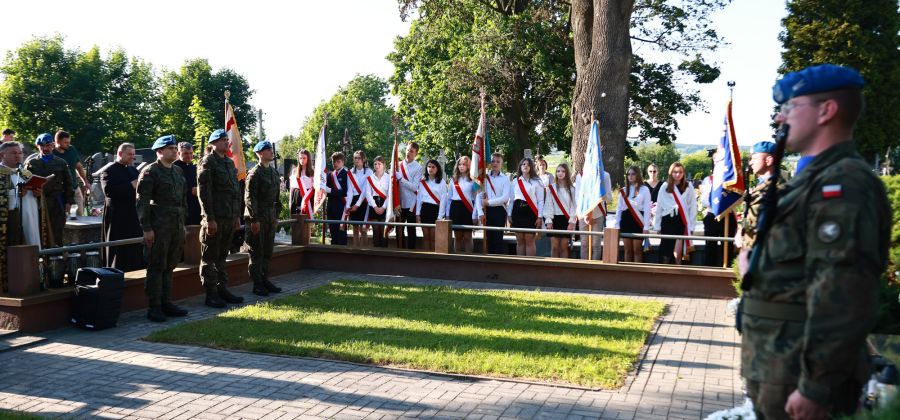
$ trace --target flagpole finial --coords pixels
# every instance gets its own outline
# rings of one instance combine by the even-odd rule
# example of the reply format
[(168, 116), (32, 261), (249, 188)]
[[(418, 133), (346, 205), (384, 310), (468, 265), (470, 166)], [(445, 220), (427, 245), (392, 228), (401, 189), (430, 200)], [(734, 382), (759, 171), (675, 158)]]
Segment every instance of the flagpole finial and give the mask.
[(230, 98), (231, 94), (230, 90), (226, 89), (224, 92), (224, 96), (227, 102)]
[(732, 100), (733, 98), (733, 92), (736, 85), (737, 84), (733, 81), (728, 81), (727, 84), (728, 87), (730, 92), (729, 93), (730, 98), (728, 99)]

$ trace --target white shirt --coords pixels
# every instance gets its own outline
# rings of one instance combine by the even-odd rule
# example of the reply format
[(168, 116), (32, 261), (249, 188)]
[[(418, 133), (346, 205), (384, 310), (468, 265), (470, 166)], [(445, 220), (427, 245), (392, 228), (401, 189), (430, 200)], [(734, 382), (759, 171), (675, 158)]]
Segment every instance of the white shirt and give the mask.
[(709, 211), (711, 206), (709, 201), (710, 195), (712, 188), (712, 175), (705, 177), (700, 186), (700, 203), (705, 211), (705, 213)]
[(558, 188), (558, 184), (551, 184), (547, 190), (546, 198), (543, 209), (543, 215), (545, 219), (545, 224), (551, 224), (555, 215), (565, 215), (550, 190), (551, 187), (556, 192), (557, 196), (564, 207), (569, 216), (568, 223), (575, 223), (577, 220), (577, 215), (576, 202), (574, 192), (574, 188)]
[(437, 198), (439, 202), (435, 202), (434, 198), (430, 195), (420, 180), (417, 192), (415, 211), (416, 216), (420, 215), (421, 208), (423, 203), (428, 203), (438, 205), (439, 209), (438, 215), (443, 214), (443, 210), (446, 204), (447, 186), (443, 179), (441, 181), (437, 182), (432, 179), (430, 179), (424, 182), (426, 182), (430, 190)]
[[(505, 209), (510, 200), (511, 191), (511, 185), (508, 176), (499, 171), (497, 175), (495, 175), (491, 171), (485, 179), (485, 185), (484, 192), (487, 198), (487, 206), (492, 207), (501, 206)], [(480, 196), (479, 199), (484, 200)], [(480, 202), (478, 207), (481, 207)]]
[(446, 197), (447, 205), (445, 205), (443, 216), (449, 219), (450, 208), (449, 201), (460, 200), (455, 184), (458, 184), (469, 204), (473, 206), (473, 218), (478, 218), (478, 208), (475, 206), (473, 188), (473, 181), (468, 176), (462, 175), (455, 183), (451, 178), (450, 183), (447, 189)]
[(553, 177), (552, 177), (550, 173), (545, 173), (541, 175), (539, 175), (539, 178), (545, 188), (550, 185)]
[(300, 184), (298, 184), (297, 178), (296, 174), (291, 177), (289, 181), (290, 189), (298, 189), (302, 190), (304, 194), (308, 192), (313, 186), (313, 181), (312, 177), (307, 176), (304, 174), (300, 175)]
[[(355, 204), (359, 206), (366, 202), (373, 208), (387, 208), (389, 200), (388, 200), (387, 196), (389, 189), (391, 177), (386, 172), (379, 178), (376, 174), (372, 173), (367, 179), (366, 183), (368, 186), (365, 190), (364, 194), (360, 196)], [(381, 206), (378, 206), (375, 200), (375, 196), (380, 197), (380, 195), (373, 190), (369, 184), (370, 181), (379, 190), (386, 196)]]
[(419, 182), (422, 178), (424, 173), (423, 168), (418, 162), (414, 161), (410, 162), (403, 160), (399, 165), (405, 170), (406, 176), (403, 175), (403, 170), (399, 169), (395, 175), (399, 181), (400, 187), (401, 208), (408, 209), (415, 207), (417, 195), (420, 183)]
[[(608, 204), (612, 201), (612, 191), (611, 178), (608, 172), (604, 171), (603, 176), (603, 182), (605, 194), (602, 201), (604, 208), (608, 208)], [(576, 199), (576, 207), (577, 205), (577, 197), (579, 197), (581, 192), (581, 187), (582, 173), (577, 174), (575, 179)], [(599, 208), (595, 208), (592, 212), (591, 217), (593, 221), (602, 217), (602, 213)]]
[[(538, 213), (537, 216), (539, 219), (543, 217), (544, 199), (544, 187), (540, 179), (534, 178), (527, 180), (523, 177), (517, 177), (511, 184), (513, 192), (513, 201), (518, 200), (527, 201), (522, 189), (519, 185), (519, 180), (521, 179), (526, 192), (529, 196), (532, 202), (536, 205)], [(511, 217), (513, 206), (509, 206), (508, 213)]]
[[(628, 195), (628, 199), (632, 207), (637, 214), (643, 224), (644, 230), (649, 230), (651, 222), (651, 196), (649, 188), (643, 185), (640, 186), (636, 198), (632, 184), (631, 189), (623, 189)], [(615, 217), (615, 227), (620, 228), (622, 217), (632, 217), (623, 197), (620, 190), (618, 197), (617, 207)]]
[(659, 231), (661, 226), (661, 221), (664, 216), (678, 216), (678, 207), (672, 194), (677, 194), (686, 212), (687, 230), (692, 233), (696, 218), (697, 210), (697, 203), (695, 191), (691, 184), (687, 182), (687, 187), (683, 193), (678, 192), (678, 188), (673, 188), (673, 193), (667, 192), (667, 182), (664, 182), (659, 192), (656, 210), (656, 213), (653, 219), (653, 230)]
[[(349, 187), (348, 195), (351, 199), (347, 200), (346, 208), (348, 209), (354, 205), (352, 198), (356, 196), (364, 196), (368, 187), (367, 178), (374, 173), (371, 168), (366, 167), (361, 170), (357, 169), (355, 167), (348, 171), (348, 189)], [(350, 178), (352, 176), (361, 190), (357, 190)]]

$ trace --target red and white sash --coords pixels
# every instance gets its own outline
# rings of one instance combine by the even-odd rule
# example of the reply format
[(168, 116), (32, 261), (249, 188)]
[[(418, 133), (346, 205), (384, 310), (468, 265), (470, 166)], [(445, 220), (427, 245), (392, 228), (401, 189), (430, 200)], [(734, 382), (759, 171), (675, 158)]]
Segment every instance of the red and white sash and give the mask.
[(373, 181), (371, 176), (367, 178), (367, 179), (370, 186), (375, 193), (384, 200), (386, 200), (387, 196), (384, 192), (377, 188)]
[(638, 214), (631, 203), (624, 188), (620, 188), (620, 192), (623, 199), (628, 209), (632, 216), (637, 222), (641, 229), (643, 230), (644, 226), (642, 218), (638, 216)]
[(342, 190), (341, 186), (337, 177), (337, 172), (339, 171), (333, 170), (331, 173), (331, 175), (334, 186), (337, 190)]
[[(679, 192), (677, 186), (674, 186), (672, 194), (673, 196), (679, 211), (679, 215), (685, 227), (685, 235), (688, 236), (690, 235), (686, 213), (679, 196)], [(690, 248), (691, 244), (690, 240), (685, 240), (684, 243), (685, 248)]]
[(430, 188), (428, 185), (427, 181), (425, 179), (421, 179), (423, 180), (420, 180), (421, 184), (424, 186), (425, 190), (433, 200), (434, 200), (435, 204), (440, 204), (440, 201)]
[[(316, 189), (311, 188), (303, 195), (301, 208), (300, 213), (309, 215), (311, 214), (312, 202), (312, 198)], [(298, 179), (298, 185), (299, 183), (299, 177)], [(300, 185), (302, 189), (302, 184), (300, 184)]]
[(473, 206), (472, 204), (465, 195), (462, 190), (458, 182), (454, 181), (454, 186), (461, 201), (468, 211), (471, 212), (473, 211)]
[(348, 173), (348, 178), (350, 182), (356, 191), (357, 192), (353, 195), (361, 195), (361, 189), (358, 184), (353, 173)]
[(527, 203), (536, 217), (539, 215), (537, 207), (531, 198), (526, 189), (522, 180), (522, 178), (518, 178), (518, 185)]
[(494, 195), (496, 195), (496, 191), (491, 180), (491, 176), (489, 172), (486, 177), (486, 179)]
[(404, 179), (408, 181), (409, 181), (409, 178), (405, 169), (406, 163), (405, 161), (399, 165)]
[(553, 185), (552, 184), (548, 186), (548, 187), (557, 205), (563, 213), (564, 217), (568, 220), (571, 219), (569, 215), (558, 196)]

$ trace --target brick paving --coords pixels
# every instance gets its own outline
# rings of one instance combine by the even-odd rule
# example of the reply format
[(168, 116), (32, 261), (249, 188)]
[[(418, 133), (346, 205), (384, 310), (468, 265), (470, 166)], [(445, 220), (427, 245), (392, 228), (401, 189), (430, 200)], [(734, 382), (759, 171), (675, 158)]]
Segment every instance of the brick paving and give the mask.
[[(290, 419), (299, 418), (380, 419), (423, 417), (429, 418), (514, 419), (526, 418), (692, 419), (741, 404), (739, 339), (725, 310), (726, 301), (626, 294), (583, 290), (541, 288), (545, 290), (623, 296), (667, 302), (669, 308), (648, 343), (643, 359), (621, 389), (597, 391), (497, 380), (456, 377), (312, 359), (271, 356), (141, 341), (149, 332), (172, 325), (146, 322), (144, 310), (123, 314), (118, 328), (91, 333), (67, 327), (41, 336), (48, 339), (34, 346), (0, 353), (0, 408), (56, 417), (199, 419)], [(289, 293), (320, 286), (338, 279), (434, 284), (476, 288), (531, 289), (516, 286), (304, 270), (273, 279)], [(187, 320), (207, 318), (221, 311), (203, 307), (200, 296), (179, 302), (192, 311)], [(258, 301), (245, 284), (235, 289), (254, 303)]]

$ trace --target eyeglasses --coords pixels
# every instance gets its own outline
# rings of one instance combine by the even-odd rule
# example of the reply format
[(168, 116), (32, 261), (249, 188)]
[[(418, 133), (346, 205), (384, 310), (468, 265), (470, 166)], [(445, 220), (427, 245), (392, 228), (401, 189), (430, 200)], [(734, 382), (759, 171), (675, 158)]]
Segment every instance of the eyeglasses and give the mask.
[(787, 102), (783, 104), (779, 107), (779, 114), (786, 116), (790, 111), (796, 108), (809, 105), (817, 105), (823, 101), (813, 100), (812, 101), (800, 103), (793, 103)]
[(655, 173), (658, 171), (654, 170), (649, 170), (646, 172), (651, 173)]

